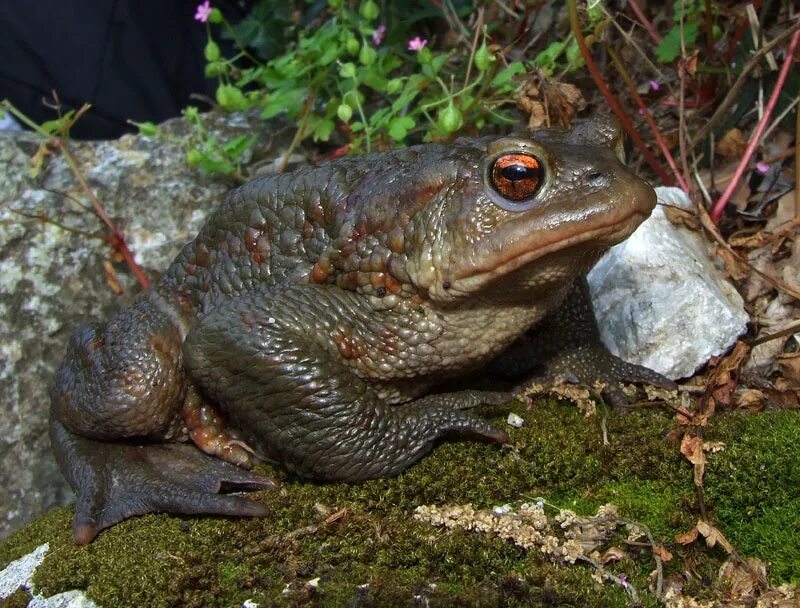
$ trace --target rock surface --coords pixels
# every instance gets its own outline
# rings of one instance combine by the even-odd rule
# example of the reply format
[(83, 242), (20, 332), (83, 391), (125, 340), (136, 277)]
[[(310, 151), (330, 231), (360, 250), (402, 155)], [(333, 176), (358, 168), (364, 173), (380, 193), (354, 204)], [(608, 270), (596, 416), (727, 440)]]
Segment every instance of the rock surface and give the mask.
[(656, 188), (659, 204), (649, 219), (627, 240), (613, 248), (589, 273), (589, 282), (603, 340), (613, 353), (628, 361), (644, 365), (672, 379), (689, 377), (712, 356), (725, 353), (745, 330), (749, 318), (740, 295), (708, 254), (708, 244), (702, 234), (672, 224), (666, 217), (661, 203), (690, 209), (688, 198), (678, 188)]
[[(108, 233), (91, 208), (63, 158), (57, 154), (45, 161), (45, 169), (36, 179), (29, 177), (30, 161), (42, 141), (30, 132), (0, 132), (0, 254), (0, 400), (5, 408), (0, 420), (0, 485), (4, 490), (0, 495), (0, 538), (48, 508), (68, 502), (72, 496), (50, 453), (47, 430), (48, 386), (72, 330), (82, 322), (105, 317), (139, 290), (128, 267), (112, 258), (112, 248), (99, 237)], [(184, 147), (190, 129), (179, 119), (163, 124), (164, 137), (127, 136), (108, 142), (70, 142), (70, 147), (88, 183), (122, 232), (137, 262), (152, 279), (165, 268), (183, 244), (192, 237), (221, 194), (234, 184), (224, 177), (208, 178), (186, 167)], [(209, 117), (209, 131), (221, 139), (254, 132), (256, 122), (241, 115)], [(110, 286), (116, 282), (126, 293), (118, 296)], [(257, 155), (265, 155), (264, 146), (253, 151)]]

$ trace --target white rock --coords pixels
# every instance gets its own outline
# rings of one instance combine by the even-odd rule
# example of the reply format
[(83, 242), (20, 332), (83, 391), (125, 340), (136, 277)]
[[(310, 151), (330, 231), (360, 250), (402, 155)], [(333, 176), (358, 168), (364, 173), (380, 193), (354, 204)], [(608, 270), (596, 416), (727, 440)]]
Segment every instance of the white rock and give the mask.
[(517, 428), (521, 428), (524, 424), (524, 419), (520, 416), (513, 412), (508, 415), (507, 420), (507, 424), (513, 427)]
[[(43, 561), (49, 549), (49, 544), (42, 544), (30, 553), (8, 564), (6, 568), (0, 572), (0, 600), (5, 599), (22, 587), (32, 590), (32, 580), (35, 570)], [(83, 592), (78, 590), (64, 592), (47, 598), (32, 592), (32, 598), (28, 604), (28, 608), (99, 608), (97, 604), (87, 598)]]
[(259, 608), (259, 604), (255, 602), (251, 599), (248, 599), (243, 603), (242, 608)]
[[(612, 249), (591, 271), (588, 278), (603, 340), (611, 351), (625, 360), (646, 366), (672, 379), (690, 376), (712, 356), (725, 353), (745, 330), (749, 319), (740, 296), (708, 254), (707, 242), (702, 235), (672, 224), (666, 218), (661, 206), (657, 206), (652, 215), (629, 239)], [(678, 188), (655, 188), (660, 203), (690, 208), (688, 197)]]

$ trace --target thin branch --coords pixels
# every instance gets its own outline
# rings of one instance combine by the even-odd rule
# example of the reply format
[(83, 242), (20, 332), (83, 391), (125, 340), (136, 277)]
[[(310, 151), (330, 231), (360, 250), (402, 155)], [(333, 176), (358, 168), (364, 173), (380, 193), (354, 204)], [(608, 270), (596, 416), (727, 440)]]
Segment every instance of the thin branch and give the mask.
[(727, 115), (730, 106), (740, 99), (741, 90), (747, 82), (749, 73), (757, 67), (762, 58), (776, 46), (782, 43), (791, 37), (793, 33), (800, 29), (800, 20), (798, 20), (778, 36), (758, 50), (744, 65), (741, 73), (711, 117), (692, 139), (689, 145), (689, 149), (695, 148), (699, 142), (703, 141), (722, 118)]
[(718, 222), (734, 190), (738, 184), (756, 148), (761, 143), (761, 138), (779, 98), (794, 59), (794, 55), (800, 40), (800, 29), (793, 34), (773, 90), (762, 117), (750, 139), (749, 143), (736, 169), (733, 179), (714, 206), (710, 215), (713, 222)]
[(576, 0), (568, 0), (567, 4), (572, 31), (578, 44), (587, 67), (595, 83), (598, 87), (606, 101), (634, 143), (641, 152), (652, 169), (666, 185), (673, 185), (673, 181), (647, 146), (638, 132), (633, 126), (627, 114), (619, 102), (612, 94), (600, 71), (594, 62), (583, 35), (581, 29), (577, 11)]

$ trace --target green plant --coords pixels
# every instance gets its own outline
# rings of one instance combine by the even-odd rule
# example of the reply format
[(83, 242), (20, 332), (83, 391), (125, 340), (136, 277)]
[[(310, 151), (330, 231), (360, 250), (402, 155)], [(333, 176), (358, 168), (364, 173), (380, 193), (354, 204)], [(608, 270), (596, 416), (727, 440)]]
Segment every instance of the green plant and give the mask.
[[(437, 14), (425, 3), (385, 2), (383, 12), (373, 0), (364, 0), (356, 6), (343, 0), (328, 0), (326, 8), (309, 17), (303, 27), (288, 24), (286, 10), (280, 9), (274, 0), (257, 1), (251, 15), (241, 23), (232, 27), (220, 12), (206, 1), (198, 7), (197, 20), (220, 25), (239, 50), (233, 57), (224, 57), (210, 30), (205, 52), (207, 76), (217, 78), (216, 102), (226, 110), (258, 110), (263, 120), (281, 116), (298, 125), (294, 145), (305, 139), (342, 145), (349, 151), (366, 151), (405, 143), (446, 139), (466, 124), (478, 130), (488, 124), (512, 123), (515, 118), (506, 111), (516, 89), (515, 77), (528, 69), (521, 61), (505, 63), (487, 38), (488, 26), (469, 39), (463, 34), (455, 48), (437, 50), (424, 37), (424, 20)], [(243, 153), (256, 141), (252, 138), (242, 138), (222, 144), (204, 136), (197, 110), (188, 108), (185, 116), (198, 127), (199, 143), (187, 152), (187, 160), (206, 171), (237, 174)], [(276, 29), (293, 34), (293, 41), (284, 43), (284, 52), (275, 56), (265, 33)]]

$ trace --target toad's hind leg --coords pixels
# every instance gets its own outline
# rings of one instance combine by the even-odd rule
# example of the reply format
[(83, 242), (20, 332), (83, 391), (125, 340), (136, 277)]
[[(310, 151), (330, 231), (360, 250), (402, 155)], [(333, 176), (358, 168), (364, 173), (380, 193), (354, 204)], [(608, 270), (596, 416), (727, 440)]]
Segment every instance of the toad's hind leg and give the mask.
[(360, 333), (366, 339), (379, 334), (380, 313), (365, 308), (358, 295), (331, 286), (299, 284), (269, 297), (252, 293), (235, 298), (199, 321), (186, 338), (184, 352), (187, 368), (204, 391), (224, 407), (236, 429), (241, 429), (248, 441), (268, 458), (303, 476), (333, 481), (357, 481), (400, 473), (432, 449), (438, 439), (454, 434), (497, 442), (508, 441), (506, 433), (467, 410), (474, 406), (509, 402), (508, 394), (467, 392), (435, 395), (400, 405), (386, 404), (367, 381), (354, 372), (337, 347), (335, 335)]
[(118, 313), (106, 325), (89, 325), (79, 328), (71, 338), (65, 357), (51, 387), (51, 410), (50, 433), (53, 449), (63, 473), (77, 494), (73, 526), (76, 542), (89, 543), (99, 531), (131, 516), (157, 511), (193, 514), (259, 515), (265, 512), (264, 506), (240, 497), (215, 495), (222, 488), (258, 489), (273, 486), (270, 481), (203, 454), (193, 446), (173, 443), (186, 438), (180, 411), (187, 395), (188, 385), (183, 366), (180, 337), (167, 317), (146, 299)]

